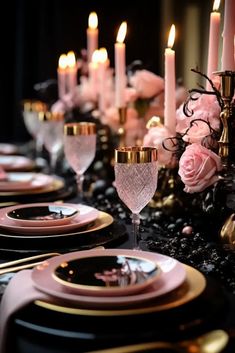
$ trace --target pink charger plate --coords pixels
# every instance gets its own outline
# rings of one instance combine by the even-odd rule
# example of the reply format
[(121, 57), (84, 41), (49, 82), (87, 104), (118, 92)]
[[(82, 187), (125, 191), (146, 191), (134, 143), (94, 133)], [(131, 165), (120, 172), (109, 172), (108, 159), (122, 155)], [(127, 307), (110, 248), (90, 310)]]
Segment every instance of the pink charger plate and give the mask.
[[(184, 266), (177, 260), (165, 255), (143, 251), (124, 249), (111, 249), (97, 250), (80, 251), (66, 254), (55, 257), (43, 262), (43, 264), (36, 267), (32, 270), (32, 279), (37, 289), (58, 299), (69, 301), (72, 304), (87, 308), (114, 308), (125, 305), (134, 305), (152, 300), (175, 289), (183, 283), (186, 278), (186, 272)], [(138, 256), (156, 262), (160, 267), (162, 272), (160, 277), (143, 291), (131, 295), (119, 296), (96, 296), (80, 295), (73, 292), (70, 292), (62, 286), (53, 278), (53, 274), (56, 268), (63, 262), (78, 258), (92, 256), (106, 255), (115, 255)]]
[(47, 186), (51, 184), (54, 180), (52, 176), (46, 174), (40, 173), (18, 172), (10, 172), (8, 173), (7, 174), (8, 180), (4, 180), (0, 181), (0, 191), (13, 191), (28, 190), (32, 190), (42, 188)]
[[(90, 206), (80, 204), (64, 203), (62, 205), (72, 206), (77, 208), (79, 212), (77, 216), (70, 221), (69, 223), (65, 224), (49, 226), (26, 226), (16, 225), (13, 221), (8, 218), (6, 214), (9, 212), (22, 207), (22, 205), (11, 206), (0, 209), (0, 227), (17, 234), (39, 235), (46, 234), (59, 234), (74, 230), (86, 225), (96, 220), (99, 214), (99, 210)], [(51, 201), (46, 203), (36, 203), (24, 204), (25, 207), (38, 205), (39, 206), (52, 205)]]
[(31, 169), (35, 165), (34, 161), (28, 158), (29, 157), (14, 155), (0, 155), (0, 166), (4, 168), (5, 171), (18, 171), (26, 169)]

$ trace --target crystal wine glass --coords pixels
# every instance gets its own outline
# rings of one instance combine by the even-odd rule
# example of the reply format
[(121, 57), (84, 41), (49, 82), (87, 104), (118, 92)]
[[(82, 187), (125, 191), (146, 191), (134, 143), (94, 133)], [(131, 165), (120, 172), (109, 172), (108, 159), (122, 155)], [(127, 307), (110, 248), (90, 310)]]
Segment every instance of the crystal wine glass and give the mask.
[(78, 191), (83, 199), (83, 188), (84, 174), (94, 159), (96, 152), (96, 124), (89, 122), (75, 122), (71, 123), (66, 123), (64, 126), (64, 148), (65, 156), (69, 164), (77, 174), (77, 179)]
[(115, 149), (115, 160), (114, 164), (115, 180), (115, 185), (119, 197), (130, 210), (132, 213), (132, 217), (134, 242), (133, 249), (140, 249), (139, 244), (139, 229), (140, 219), (139, 214), (142, 209), (146, 206), (153, 196), (157, 187), (158, 174), (157, 153), (156, 148), (148, 147), (136, 147), (120, 147)]
[(23, 110), (22, 113), (24, 121), (24, 123), (28, 131), (34, 140), (35, 142), (36, 155), (39, 156), (42, 151), (43, 144), (40, 127), (41, 123), (39, 119), (39, 114), (45, 112), (47, 109), (47, 105), (41, 101), (37, 100), (32, 100), (28, 99), (22, 101)]
[(50, 156), (50, 161), (49, 161), (51, 172), (54, 173), (56, 172), (56, 166), (59, 153), (63, 146), (63, 136), (64, 118), (64, 114), (60, 113), (53, 113), (49, 111), (43, 113), (39, 113), (39, 119), (41, 122), (40, 131), (41, 129), (41, 135), (43, 140), (43, 144)]

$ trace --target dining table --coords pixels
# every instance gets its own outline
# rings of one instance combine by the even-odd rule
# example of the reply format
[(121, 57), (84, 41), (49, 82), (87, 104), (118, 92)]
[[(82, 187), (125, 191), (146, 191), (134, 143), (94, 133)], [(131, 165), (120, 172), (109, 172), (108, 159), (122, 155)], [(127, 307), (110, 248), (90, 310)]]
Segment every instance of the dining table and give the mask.
[[(133, 298), (119, 301), (116, 297), (109, 297), (106, 304), (100, 298), (96, 307), (92, 302), (67, 305), (52, 301), (48, 293), (47, 283), (41, 278), (46, 293), (39, 290), (32, 289), (31, 274), (36, 268), (2, 273), (0, 268), (0, 296), (8, 303), (4, 295), (14, 281), (14, 291), (15, 309), (10, 317), (7, 327), (7, 340), (4, 353), (23, 353), (32, 352), (36, 353), (115, 352), (138, 352), (150, 351), (183, 352), (181, 342), (187, 342), (184, 352), (195, 352), (189, 349), (197, 338), (211, 332), (219, 332), (226, 333), (227, 340), (220, 350), (212, 345), (210, 352), (234, 352), (235, 341), (235, 266), (233, 246), (222, 243), (218, 237), (212, 236), (213, 230), (200, 211), (187, 207), (171, 209), (159, 207), (158, 203), (149, 203), (141, 212), (140, 238), (139, 242), (142, 253), (155, 259), (173, 260), (183, 266), (187, 279), (164, 295), (142, 302), (132, 303)], [(80, 205), (98, 210), (101, 215), (98, 226), (93, 223), (80, 229), (68, 232), (64, 236), (56, 233), (50, 237), (44, 237), (39, 232), (36, 237), (29, 233), (20, 236), (0, 225), (0, 263), (42, 254), (57, 253), (57, 257), (90, 251), (94, 248), (101, 247), (108, 251), (117, 251), (121, 254), (132, 252), (133, 242), (132, 224), (129, 210), (119, 198), (115, 186), (112, 165), (105, 169), (100, 168), (100, 164), (93, 164), (86, 174), (85, 181), (86, 192), (82, 198), (77, 191), (75, 175), (68, 167), (58, 170), (58, 175), (54, 176), (61, 185), (50, 192), (40, 193), (8, 193), (0, 192), (1, 217), (5, 210), (23, 203), (29, 204), (53, 202), (59, 204)], [(149, 343), (166, 342), (169, 345), (152, 348)], [(178, 283), (181, 275), (176, 272), (174, 280)], [(17, 308), (19, 297), (25, 298), (21, 303)], [(205, 350), (194, 350), (199, 353)]]

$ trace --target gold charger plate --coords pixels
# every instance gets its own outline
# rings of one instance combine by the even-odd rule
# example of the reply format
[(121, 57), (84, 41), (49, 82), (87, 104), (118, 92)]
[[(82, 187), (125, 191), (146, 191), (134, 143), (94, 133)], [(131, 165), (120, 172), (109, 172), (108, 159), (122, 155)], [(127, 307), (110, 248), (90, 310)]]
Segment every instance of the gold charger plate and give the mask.
[[(80, 227), (75, 228), (75, 229), (58, 234), (36, 234), (30, 235), (32, 234), (23, 235), (25, 234), (15, 234), (12, 232), (9, 234), (0, 233), (0, 237), (11, 239), (13, 238), (22, 239), (32, 240), (37, 239), (44, 239), (59, 238), (71, 236), (75, 236), (80, 234), (84, 234), (98, 231), (103, 229), (111, 225), (114, 221), (113, 217), (109, 214), (105, 212), (99, 210), (99, 214), (96, 220), (90, 224), (85, 225)], [(23, 233), (23, 229), (22, 232)]]
[(0, 196), (13, 196), (24, 195), (41, 194), (48, 193), (60, 190), (61, 189), (65, 186), (65, 184), (64, 180), (58, 177), (58, 178), (55, 177), (51, 184), (41, 188), (33, 190), (34, 189), (30, 190), (12, 191), (2, 191), (0, 192)]
[(184, 283), (177, 289), (173, 291), (173, 292), (158, 299), (154, 303), (150, 302), (148, 305), (132, 308), (112, 310), (108, 309), (102, 309), (104, 310), (96, 309), (84, 309), (51, 303), (40, 300), (36, 300), (34, 303), (38, 306), (42, 307), (46, 309), (58, 312), (75, 315), (90, 316), (109, 316), (123, 316), (145, 314), (157, 312), (172, 309), (178, 307), (191, 301), (199, 296), (204, 290), (206, 286), (206, 279), (204, 275), (193, 267), (186, 265), (184, 265), (186, 272), (186, 279)]

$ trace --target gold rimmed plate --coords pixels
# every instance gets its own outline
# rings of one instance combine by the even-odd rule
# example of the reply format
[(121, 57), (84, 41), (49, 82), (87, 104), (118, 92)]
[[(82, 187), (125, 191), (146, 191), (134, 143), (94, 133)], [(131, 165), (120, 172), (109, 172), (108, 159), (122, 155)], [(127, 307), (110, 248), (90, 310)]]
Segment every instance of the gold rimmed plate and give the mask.
[(132, 308), (128, 307), (129, 308), (96, 309), (82, 308), (71, 305), (62, 305), (48, 302), (40, 300), (36, 300), (35, 303), (36, 305), (52, 311), (60, 312), (73, 315), (110, 317), (111, 316), (126, 316), (135, 315), (150, 314), (179, 307), (190, 302), (198, 297), (202, 294), (205, 289), (206, 285), (206, 280), (204, 275), (193, 267), (187, 265), (183, 265), (186, 272), (186, 278), (184, 282), (176, 289), (172, 292), (160, 298), (155, 298), (155, 301), (140, 304), (137, 306)]
[[(56, 259), (51, 259), (38, 268), (33, 269), (32, 274), (32, 278), (36, 288), (58, 299), (59, 300), (68, 301), (76, 306), (79, 306), (85, 308), (106, 309), (124, 307), (132, 307), (146, 302), (146, 303), (174, 290), (184, 282), (186, 277), (186, 272), (184, 266), (177, 260), (162, 254), (126, 249), (107, 249), (103, 250), (96, 250), (82, 251), (64, 254)], [(69, 288), (66, 289), (52, 277), (55, 270), (61, 263), (79, 258), (84, 258), (88, 256), (102, 256), (104, 255), (115, 255), (136, 256), (155, 262), (160, 267), (162, 272), (159, 278), (148, 286), (145, 290), (131, 295), (100, 296), (82, 295), (69, 291)]]
[(2, 166), (3, 167), (5, 171), (25, 171), (34, 169), (36, 165), (34, 161), (28, 157), (16, 155), (0, 155), (0, 166)]
[(51, 179), (49, 183), (39, 188), (31, 189), (29, 188), (25, 190), (4, 191), (0, 191), (0, 197), (14, 196), (27, 195), (37, 195), (50, 193), (58, 191), (64, 188), (65, 184), (65, 180), (59, 177), (50, 177)]
[(47, 226), (53, 226), (62, 225), (70, 223), (72, 219), (78, 216), (79, 212), (78, 208), (74, 206), (70, 205), (57, 204), (53, 203), (50, 203), (46, 205), (39, 205), (35, 204), (30, 206), (26, 206), (22, 205), (22, 206), (14, 209), (6, 213), (6, 216), (17, 225), (24, 226), (42, 227)]
[(41, 173), (21, 172), (9, 172), (11, 173), (7, 173), (7, 180), (0, 180), (0, 191), (8, 192), (17, 191), (27, 191), (44, 188), (52, 184), (53, 180), (53, 177), (49, 175)]
[[(83, 234), (89, 232), (100, 230), (112, 224), (113, 222), (113, 217), (108, 214), (90, 206), (79, 204), (73, 204), (65, 203), (61, 205), (76, 207), (78, 214), (67, 224), (56, 225), (50, 226), (23, 226), (14, 224), (14, 222), (8, 218), (6, 214), (11, 211), (16, 210), (22, 207), (22, 205), (18, 205), (1, 209), (0, 210), (0, 227), (6, 230), (11, 233), (4, 234), (3, 231), (0, 236), (3, 237), (21, 239), (39, 239), (46, 238), (63, 237), (69, 235)], [(37, 206), (46, 206), (52, 203), (38, 203)], [(26, 204), (23, 206), (31, 206), (36, 204)], [(84, 229), (87, 225), (88, 227)]]
[(13, 155), (18, 153), (19, 151), (19, 147), (16, 145), (9, 143), (0, 143), (0, 154), (3, 155)]
[(131, 255), (127, 256), (120, 253), (120, 255), (106, 255), (104, 251), (104, 255), (94, 255), (61, 262), (60, 266), (57, 266), (52, 274), (53, 278), (62, 286), (67, 290), (80, 294), (99, 296), (112, 296), (127, 295), (139, 292), (148, 286), (159, 278), (161, 273), (161, 268), (156, 262), (140, 256)]

